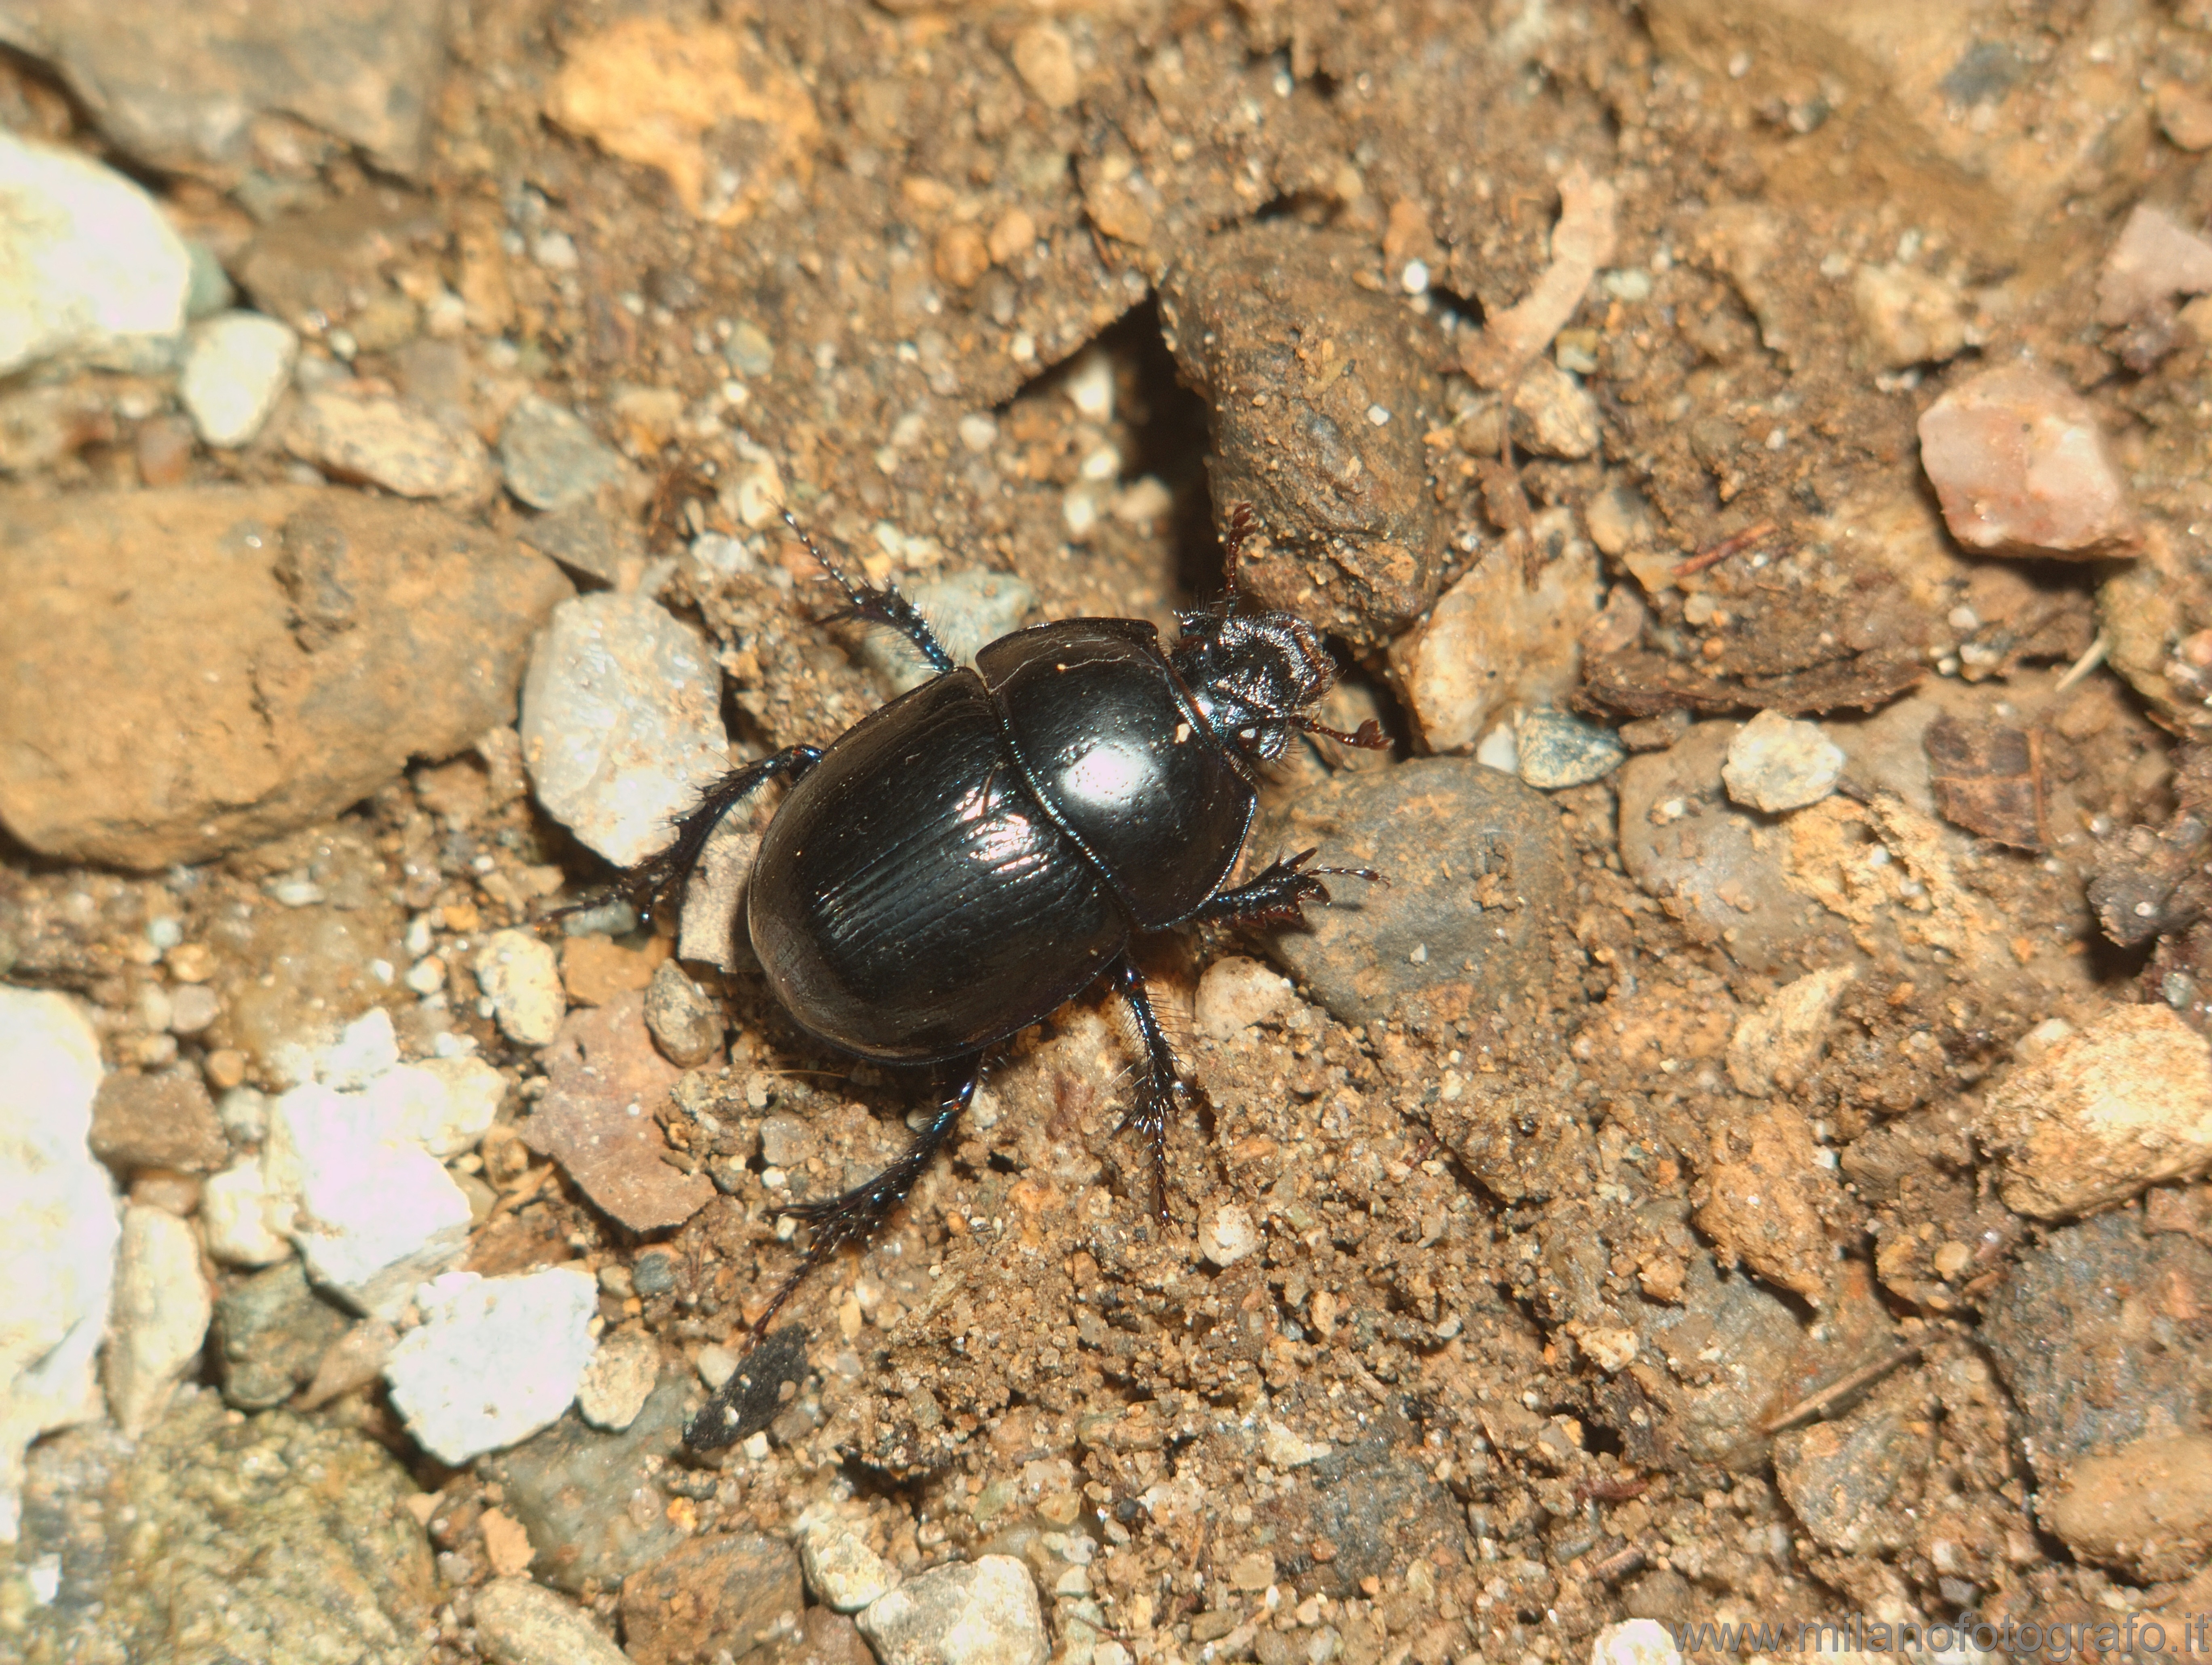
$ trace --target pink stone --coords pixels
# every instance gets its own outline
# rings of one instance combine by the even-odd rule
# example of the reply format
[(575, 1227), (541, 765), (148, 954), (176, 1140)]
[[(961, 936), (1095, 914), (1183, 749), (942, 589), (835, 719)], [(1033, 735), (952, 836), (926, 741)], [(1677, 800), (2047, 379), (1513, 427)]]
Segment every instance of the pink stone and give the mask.
[(1952, 535), (1968, 550), (1986, 554), (2092, 559), (2130, 552), (2140, 531), (2090, 406), (2053, 375), (2027, 365), (2014, 365), (1982, 372), (1947, 392), (1918, 421), (1923, 463)]

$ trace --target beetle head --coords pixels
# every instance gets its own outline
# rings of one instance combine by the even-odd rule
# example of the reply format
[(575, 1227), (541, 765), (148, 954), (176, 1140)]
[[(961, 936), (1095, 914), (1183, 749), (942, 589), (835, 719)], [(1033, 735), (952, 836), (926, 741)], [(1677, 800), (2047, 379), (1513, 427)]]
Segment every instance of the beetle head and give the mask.
[(1221, 607), (1181, 615), (1182, 633), (1169, 657), (1218, 739), (1258, 761), (1273, 761), (1281, 756), (1297, 730), (1327, 732), (1304, 713), (1326, 696), (1338, 679), (1336, 665), (1317, 633), (1304, 621), (1286, 613), (1240, 614)]

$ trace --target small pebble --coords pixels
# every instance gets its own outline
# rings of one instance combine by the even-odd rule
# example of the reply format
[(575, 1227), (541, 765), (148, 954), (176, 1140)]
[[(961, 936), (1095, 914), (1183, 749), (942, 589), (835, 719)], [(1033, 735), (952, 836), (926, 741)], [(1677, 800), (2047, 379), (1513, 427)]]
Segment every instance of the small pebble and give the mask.
[(225, 1264), (252, 1268), (270, 1266), (289, 1258), (294, 1253), (291, 1243), (273, 1227), (271, 1197), (259, 1157), (248, 1157), (210, 1178), (203, 1188), (200, 1206), (202, 1225), (210, 1256)]
[(1230, 1202), (1218, 1208), (1201, 1224), (1198, 1236), (1200, 1252), (1209, 1262), (1218, 1268), (1226, 1268), (1249, 1256), (1259, 1245), (1259, 1235), (1251, 1214), (1241, 1205)]
[(869, 1547), (854, 1525), (836, 1513), (817, 1507), (801, 1517), (799, 1529), (800, 1561), (807, 1586), (822, 1603), (841, 1613), (858, 1613), (890, 1589), (895, 1576), (890, 1565)]
[(1200, 1032), (1220, 1040), (1229, 1040), (1244, 1030), (1283, 1013), (1297, 1001), (1292, 984), (1255, 960), (1231, 954), (1212, 962), (1201, 978), (1195, 999), (1195, 1019)]
[(197, 1359), (213, 1312), (212, 1298), (201, 1268), (199, 1242), (189, 1223), (163, 1210), (134, 1204), (125, 1209), (103, 1378), (111, 1414), (127, 1438), (137, 1436), (157, 1417), (187, 1368)]
[(1539, 358), (1528, 366), (1513, 393), (1511, 433), (1516, 442), (1540, 456), (1577, 460), (1591, 456), (1601, 444), (1601, 433), (1596, 401), (1580, 383), (1550, 360)]
[(192, 327), (179, 379), (179, 395), (201, 440), (212, 447), (235, 448), (247, 445), (260, 431), (289, 383), (299, 347), (296, 333), (279, 321), (251, 311), (224, 312)]
[(2128, 552), (2139, 538), (2137, 523), (2093, 410), (2077, 394), (2051, 374), (2031, 365), (2015, 364), (1981, 372), (1952, 388), (1921, 416), (1918, 426), (1923, 463), (1953, 536), (1971, 552), (2091, 560)]
[(1759, 713), (1731, 739), (1722, 774), (1729, 796), (1736, 802), (1769, 813), (1780, 813), (1805, 807), (1830, 795), (1840, 778), (1846, 759), (1817, 724), (1767, 711)]
[(185, 984), (174, 990), (171, 996), (171, 1014), (168, 1026), (172, 1032), (180, 1035), (197, 1034), (207, 1029), (220, 1014), (222, 1003), (214, 991), (201, 984)]
[(1634, 1619), (1603, 1627), (1593, 1640), (1589, 1665), (1683, 1665), (1683, 1658), (1666, 1626), (1653, 1619)]
[(573, 1602), (525, 1577), (499, 1578), (476, 1592), (471, 1607), (477, 1646), (497, 1665), (629, 1665), (625, 1656)]
[(2099, 323), (2119, 326), (2153, 315), (2179, 295), (2212, 293), (2212, 241), (2183, 227), (2160, 209), (2144, 203), (2136, 206), (2100, 270), (2097, 283)]
[(742, 376), (757, 379), (769, 375), (774, 366), (774, 348), (772, 342), (758, 326), (750, 322), (738, 322), (723, 348), (726, 361)]
[(509, 415), (499, 441), (499, 458), (504, 482), (511, 493), (530, 506), (546, 511), (565, 509), (590, 499), (602, 486), (619, 480), (623, 468), (620, 456), (571, 410), (534, 395), (521, 399)]
[(666, 1250), (656, 1248), (641, 1252), (631, 1268), (634, 1290), (639, 1296), (648, 1299), (670, 1293), (676, 1287), (675, 1256)]
[(464, 415), (449, 408), (428, 409), (386, 396), (334, 388), (306, 395), (284, 438), (288, 450), (334, 478), (369, 482), (404, 498), (447, 499), (471, 505), (489, 497), (495, 481), (486, 450)]
[(234, 1140), (242, 1144), (258, 1145), (266, 1135), (268, 1119), (268, 1100), (265, 1094), (255, 1088), (240, 1085), (227, 1088), (216, 1103), (216, 1114), (225, 1131)]
[(556, 1038), (567, 1007), (553, 948), (533, 933), (510, 929), (495, 933), (478, 951), (472, 964), (475, 975), (503, 1032), (519, 1045), (547, 1046)]
[(857, 1625), (884, 1665), (933, 1665), (957, 1659), (963, 1665), (1043, 1665), (1050, 1651), (1036, 1587), (1024, 1562), (1007, 1555), (985, 1555), (974, 1561), (938, 1566), (884, 1594), (857, 1615)]
[(586, 1364), (577, 1388), (578, 1410), (585, 1420), (601, 1429), (617, 1432), (629, 1428), (644, 1406), (658, 1380), (660, 1360), (659, 1346), (653, 1337), (635, 1330), (628, 1330), (605, 1339)]
[(557, 1267), (519, 1275), (484, 1278), (468, 1273), (448, 1273), (421, 1289), (415, 1299), (425, 1322), (400, 1338), (385, 1369), (393, 1403), (417, 1442), (438, 1460), (454, 1466), (521, 1440), (553, 1422), (573, 1400), (594, 1347), (588, 1327), (598, 1311), (598, 1291), (592, 1278), (568, 1268)]
[(1618, 767), (1626, 756), (1626, 748), (1609, 732), (1556, 711), (1539, 711), (1524, 717), (1515, 734), (1516, 772), (1524, 783), (1540, 790), (1580, 786), (1602, 778)]
[(726, 1021), (719, 1002), (690, 977), (675, 960), (666, 960), (654, 968), (645, 996), (644, 1019), (662, 1056), (680, 1067), (691, 1068), (706, 1063), (721, 1048)]

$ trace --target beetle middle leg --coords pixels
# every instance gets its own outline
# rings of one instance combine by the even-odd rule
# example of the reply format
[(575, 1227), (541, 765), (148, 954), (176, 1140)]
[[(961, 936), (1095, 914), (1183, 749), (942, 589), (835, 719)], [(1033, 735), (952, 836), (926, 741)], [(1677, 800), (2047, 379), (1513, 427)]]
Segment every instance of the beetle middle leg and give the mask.
[(887, 625), (906, 637), (939, 675), (954, 670), (955, 663), (929, 625), (908, 599), (893, 587), (856, 584), (817, 547), (787, 509), (783, 518), (807, 551), (845, 594), (848, 610), (840, 617)]
[(706, 789), (697, 804), (677, 820), (677, 836), (666, 848), (634, 868), (621, 881), (621, 888), (647, 908), (671, 895), (679, 898), (709, 839), (730, 810), (769, 778), (782, 777), (795, 779), (804, 775), (823, 754), (819, 748), (799, 744), (731, 771)]
[(1176, 1057), (1151, 1003), (1143, 975), (1133, 959), (1125, 951), (1109, 972), (1134, 1023), (1146, 1054), (1138, 1101), (1123, 1124), (1134, 1126), (1149, 1139), (1152, 1159), (1155, 1210), (1163, 1224), (1169, 1219), (1166, 1203), (1166, 1135), (1168, 1117), (1176, 1099), (1180, 1079)]
[(1310, 848), (1288, 858), (1279, 858), (1244, 884), (1218, 892), (1196, 911), (1193, 918), (1233, 922), (1296, 923), (1303, 921), (1303, 908), (1309, 904), (1330, 905), (1333, 899), (1321, 875), (1351, 876), (1388, 884), (1376, 871), (1364, 868), (1309, 867), (1318, 850)]

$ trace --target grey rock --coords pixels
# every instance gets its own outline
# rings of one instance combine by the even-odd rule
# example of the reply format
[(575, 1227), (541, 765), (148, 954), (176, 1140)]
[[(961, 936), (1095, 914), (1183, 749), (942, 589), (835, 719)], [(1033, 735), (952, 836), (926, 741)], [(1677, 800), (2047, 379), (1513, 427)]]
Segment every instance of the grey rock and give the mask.
[(1988, 1308), (1981, 1335), (2013, 1397), (2024, 1448), (2040, 1482), (2055, 1486), (2078, 1456), (2124, 1446), (2148, 1436), (2201, 1427), (2200, 1407), (2212, 1398), (2212, 1365), (2192, 1341), (2193, 1320), (2149, 1292), (2212, 1288), (2212, 1251), (2181, 1232), (2147, 1233), (2141, 1214), (2120, 1209), (2052, 1232), (2040, 1246), (2025, 1253)]
[(637, 1295), (647, 1299), (671, 1292), (677, 1287), (675, 1256), (666, 1249), (653, 1248), (641, 1252), (632, 1267), (633, 1286)]
[(534, 652), (525, 687), (520, 733), (534, 787), (544, 808), (590, 847), (619, 866), (631, 867), (669, 842), (672, 820), (693, 805), (702, 787), (727, 769), (727, 741), (720, 714), (720, 676), (697, 634), (640, 594), (583, 596), (559, 608)]
[(202, 442), (213, 447), (233, 448), (246, 445), (260, 432), (289, 381), (298, 349), (298, 336), (286, 324), (253, 312), (234, 311), (222, 313), (192, 327), (179, 377), (179, 395)]
[(79, 1004), (62, 994), (0, 987), (0, 1219), (6, 1220), (11, 1275), (0, 1281), (0, 1540), (14, 1535), (25, 1447), (41, 1433), (82, 1420), (93, 1393), (93, 1362), (107, 1319), (118, 1222), (113, 1182), (86, 1147), (94, 1099), (103, 1074), (99, 1038)]
[[(487, 1462), (484, 1471), (506, 1488), (508, 1511), (526, 1528), (538, 1555), (533, 1565), (538, 1577), (557, 1588), (574, 1592), (588, 1579), (612, 1587), (685, 1541), (685, 1532), (666, 1518), (659, 1477), (665, 1462), (678, 1448), (690, 1384), (678, 1374), (660, 1383), (629, 1428), (617, 1435), (599, 1432), (571, 1416)], [(655, 1507), (608, 1509), (606, 1498), (632, 1499), (642, 1489)]]
[(441, 77), (444, 13), (428, 0), (337, 0), (306, 12), (283, 7), (193, 8), (148, 0), (116, 0), (91, 9), (61, 0), (12, 0), (0, 9), (0, 40), (53, 63), (111, 142), (141, 161), (167, 170), (234, 175), (252, 164), (252, 130), (256, 120), (269, 115), (295, 117), (369, 153), (380, 166), (403, 174), (421, 164), (429, 99)]
[(231, 1148), (203, 1079), (197, 1070), (179, 1069), (155, 1075), (113, 1074), (104, 1079), (94, 1104), (89, 1148), (119, 1174), (154, 1167), (204, 1175), (227, 1164)]
[(51, 1650), (33, 1641), (28, 1657), (235, 1662), (235, 1665), (286, 1665), (306, 1659), (345, 1660), (351, 1665), (417, 1665), (429, 1649), (432, 1565), (425, 1535), (404, 1505), (417, 1490), (392, 1456), (358, 1432), (270, 1410), (242, 1422), (215, 1394), (187, 1388), (132, 1455), (72, 1432), (38, 1452), (19, 1565), (52, 1557), (59, 1566), (58, 1600), (30, 1612), (33, 1635), (53, 1638)]
[(222, 1395), (227, 1402), (242, 1410), (261, 1410), (282, 1403), (313, 1378), (324, 1353), (351, 1327), (351, 1317), (313, 1291), (296, 1259), (249, 1277), (226, 1292), (216, 1304), (215, 1323), (222, 1369)]
[[(122, 351), (132, 338), (173, 339), (183, 330), (191, 262), (182, 241), (140, 186), (76, 151), (33, 144), (0, 130), (0, 376), (65, 351)], [(7, 12), (0, 9), (0, 39), (7, 35)]]
[(1824, 1547), (1846, 1554), (1894, 1552), (1910, 1541), (1911, 1512), (1919, 1485), (1934, 1456), (1924, 1390), (1917, 1373), (1885, 1384), (1875, 1396), (1838, 1420), (1787, 1432), (1775, 1441), (1774, 1459), (1778, 1488), (1801, 1522)]
[(1517, 772), (1523, 782), (1533, 788), (1547, 790), (1587, 784), (1604, 778), (1621, 765), (1627, 750), (1611, 733), (1559, 711), (1540, 711), (1526, 717), (1516, 732)]
[(521, 399), (508, 416), (499, 441), (499, 458), (505, 486), (520, 500), (539, 510), (557, 511), (586, 503), (605, 485), (618, 481), (623, 470), (622, 458), (572, 411), (534, 395)]
[(1470, 1547), (1466, 1517), (1448, 1491), (1415, 1461), (1394, 1453), (1388, 1438), (1376, 1438), (1330, 1451), (1300, 1468), (1298, 1487), (1268, 1511), (1267, 1518), (1283, 1537), (1285, 1527), (1301, 1534), (1305, 1541), (1324, 1536), (1337, 1547), (1334, 1561), (1316, 1564), (1311, 1574), (1315, 1588), (1334, 1595), (1351, 1595), (1368, 1577), (1386, 1577), (1388, 1567), (1403, 1567), (1412, 1557), (1440, 1552), (1463, 1558)]
[(475, 1595), (473, 1618), (479, 1649), (498, 1665), (629, 1665), (623, 1651), (598, 1630), (576, 1605), (523, 1577), (496, 1579)]
[(658, 1048), (671, 1063), (687, 1069), (704, 1063), (722, 1046), (726, 1024), (719, 1002), (692, 979), (673, 959), (656, 966), (645, 996), (644, 1018)]
[[(529, 636), (568, 585), (552, 564), (432, 509), (373, 499), (354, 492), (286, 487), (75, 493), (64, 499), (10, 501), (0, 517), (0, 584), (10, 597), (0, 627), (0, 817), (22, 841), (50, 857), (149, 869), (200, 860), (328, 818), (396, 777), (411, 755), (449, 757), (512, 715)], [(85, 587), (96, 579), (109, 603), (88, 608)]]
[(919, 1575), (883, 1595), (859, 1614), (855, 1621), (884, 1665), (934, 1665), (956, 1656), (965, 1665), (1043, 1665), (1049, 1650), (1036, 1587), (1024, 1564), (1011, 1556), (986, 1555), (973, 1562), (941, 1566)]
[(625, 1650), (634, 1665), (678, 1665), (694, 1659), (763, 1657), (780, 1642), (799, 1633), (803, 1601), (799, 1560), (787, 1544), (754, 1534), (729, 1534), (690, 1541), (623, 1581), (621, 1597)]
[(1405, 1002), (1417, 996), (1462, 1010), (1512, 997), (1551, 978), (1556, 903), (1568, 882), (1567, 853), (1557, 809), (1513, 778), (1460, 758), (1417, 760), (1380, 772), (1340, 774), (1265, 817), (1253, 847), (1270, 854), (1318, 846), (1322, 863), (1374, 868), (1389, 879), (1388, 889), (1349, 878), (1329, 881), (1337, 905), (1310, 911), (1308, 930), (1279, 932), (1269, 940), (1272, 954), (1340, 1018), (1355, 1025), (1401, 1014)]
[(212, 1313), (211, 1296), (201, 1265), (200, 1244), (187, 1221), (159, 1208), (134, 1203), (125, 1208), (118, 1259), (109, 1335), (103, 1359), (102, 1378), (112, 1416), (126, 1434), (139, 1435), (159, 1417), (175, 1386), (198, 1357)]
[(522, 542), (554, 559), (573, 575), (602, 587), (616, 586), (626, 566), (641, 566), (645, 555), (644, 542), (635, 524), (592, 499), (542, 516), (524, 524), (517, 535)]

